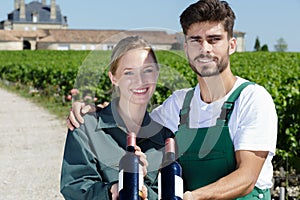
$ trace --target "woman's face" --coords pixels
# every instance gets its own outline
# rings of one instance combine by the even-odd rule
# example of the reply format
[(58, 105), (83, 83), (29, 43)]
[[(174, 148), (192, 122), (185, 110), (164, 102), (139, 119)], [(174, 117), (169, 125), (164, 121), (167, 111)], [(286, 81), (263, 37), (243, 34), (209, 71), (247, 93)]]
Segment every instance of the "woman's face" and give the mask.
[(134, 104), (147, 104), (154, 93), (159, 72), (156, 64), (151, 54), (147, 50), (141, 49), (133, 49), (124, 54), (120, 59), (118, 63), (117, 69), (115, 75), (109, 72), (110, 79), (114, 85), (119, 87), (120, 97), (120, 101), (127, 101)]

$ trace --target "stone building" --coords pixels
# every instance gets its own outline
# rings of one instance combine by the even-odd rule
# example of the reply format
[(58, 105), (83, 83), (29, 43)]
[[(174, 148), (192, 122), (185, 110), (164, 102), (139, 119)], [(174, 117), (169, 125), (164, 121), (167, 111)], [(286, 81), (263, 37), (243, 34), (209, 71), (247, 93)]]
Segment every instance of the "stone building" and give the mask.
[(246, 48), (245, 43), (245, 33), (240, 31), (234, 31), (234, 35), (233, 35), (237, 40), (237, 44), (236, 51), (239, 52), (244, 52)]
[(26, 50), (24, 49), (35, 50), (43, 49), (50, 50), (111, 50), (121, 38), (131, 35), (139, 35), (146, 39), (150, 43), (151, 43), (154, 49), (159, 50), (168, 50), (173, 49), (173, 45), (177, 43), (176, 34), (169, 34), (164, 31), (137, 31), (115, 30), (85, 30), (63, 29), (48, 29), (42, 30), (31, 31), (17, 30), (0, 30), (0, 50)]
[[(182, 33), (176, 33), (170, 34), (163, 30), (154, 31), (146, 30), (137, 30), (133, 31), (123, 30), (100, 30), (68, 29), (67, 17), (63, 15), (59, 6), (57, 5), (55, 0), (50, 0), (50, 4), (47, 6), (47, 0), (36, 1), (36, 0), (26, 4), (24, 0), (14, 0), (14, 10), (7, 15), (7, 19), (0, 22), (0, 50), (22, 50), (26, 49), (33, 50), (43, 49), (56, 50), (93, 50), (97, 49), (104, 50), (111, 50), (119, 40), (128, 35), (140, 35), (150, 42), (155, 49), (159, 50), (182, 49), (182, 44), (184, 40)], [(245, 33), (241, 32), (234, 32), (238, 42), (237, 51), (241, 52), (245, 51), (244, 36)]]
[(14, 10), (8, 14), (8, 18), (5, 20), (0, 22), (0, 29), (9, 30), (20, 30), (33, 31), (41, 29), (67, 29), (68, 25), (67, 24), (67, 20), (66, 16), (63, 16), (61, 12), (60, 7), (57, 5), (55, 0), (51, 0), (51, 4), (49, 5), (46, 4), (46, 0), (42, 0), (42, 2), (37, 1), (33, 1), (25, 5), (25, 0), (14, 0)]

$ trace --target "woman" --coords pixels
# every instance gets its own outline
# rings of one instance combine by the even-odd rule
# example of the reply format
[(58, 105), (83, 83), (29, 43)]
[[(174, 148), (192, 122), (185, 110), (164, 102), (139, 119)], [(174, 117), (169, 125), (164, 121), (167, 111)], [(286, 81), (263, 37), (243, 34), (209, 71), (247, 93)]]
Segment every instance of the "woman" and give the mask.
[[(120, 158), (124, 155), (126, 147), (126, 138), (128, 132), (133, 132), (137, 134), (137, 144), (136, 151), (147, 170), (144, 167), (144, 174), (147, 174), (144, 178), (145, 189), (143, 193), (143, 198), (153, 199), (157, 199), (157, 171), (161, 162), (162, 156), (162, 150), (166, 138), (173, 136), (172, 132), (168, 129), (152, 121), (146, 110), (148, 103), (154, 92), (159, 72), (159, 68), (156, 57), (153, 50), (147, 42), (141, 38), (136, 36), (132, 36), (121, 40), (112, 51), (109, 73), (109, 77), (114, 87), (118, 94), (110, 103), (107, 107), (95, 113), (84, 116), (85, 123), (81, 126), (73, 131), (69, 130), (66, 142), (61, 177), (61, 192), (66, 199), (118, 199), (118, 165)], [(146, 162), (146, 157), (151, 162)]]

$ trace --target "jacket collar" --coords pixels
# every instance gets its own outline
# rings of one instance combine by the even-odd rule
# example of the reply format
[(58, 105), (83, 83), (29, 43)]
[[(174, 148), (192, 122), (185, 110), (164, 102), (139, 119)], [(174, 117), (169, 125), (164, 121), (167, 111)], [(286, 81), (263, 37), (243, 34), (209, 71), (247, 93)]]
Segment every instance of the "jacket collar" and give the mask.
[[(119, 98), (116, 98), (112, 100), (109, 105), (101, 110), (102, 111), (97, 112), (98, 120), (98, 122), (97, 129), (106, 128), (113, 128), (117, 127), (121, 129), (123, 129), (123, 131), (127, 132), (127, 130), (124, 122), (119, 113), (117, 109)], [(144, 127), (151, 123), (151, 119), (148, 112), (145, 112), (145, 115), (142, 123), (142, 127)]]

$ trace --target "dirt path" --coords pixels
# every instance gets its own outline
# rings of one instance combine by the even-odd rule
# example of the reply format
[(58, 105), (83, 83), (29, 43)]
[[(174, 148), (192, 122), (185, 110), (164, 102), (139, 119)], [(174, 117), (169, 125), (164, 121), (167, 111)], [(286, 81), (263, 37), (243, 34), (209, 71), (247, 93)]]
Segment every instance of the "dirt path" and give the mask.
[(63, 199), (59, 191), (59, 185), (61, 164), (63, 152), (66, 133), (64, 122), (59, 120), (45, 110), (30, 102), (14, 94), (8, 93), (7, 91), (0, 88), (0, 168), (0, 199), (11, 200), (54, 200)]

